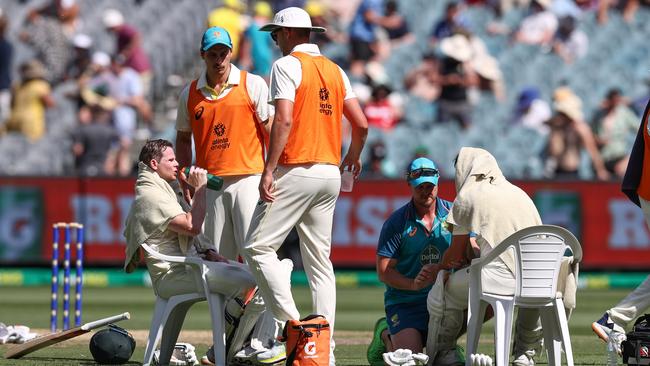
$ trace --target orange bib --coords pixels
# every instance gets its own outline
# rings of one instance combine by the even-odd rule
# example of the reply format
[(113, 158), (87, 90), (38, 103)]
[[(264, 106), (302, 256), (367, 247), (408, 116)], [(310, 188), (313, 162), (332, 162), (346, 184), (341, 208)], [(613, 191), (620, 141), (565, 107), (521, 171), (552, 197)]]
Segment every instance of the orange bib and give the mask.
[(246, 81), (247, 73), (242, 70), (239, 85), (235, 85), (225, 97), (215, 100), (209, 100), (196, 88), (197, 80), (193, 81), (190, 87), (187, 107), (195, 145), (197, 166), (204, 168), (211, 174), (222, 176), (257, 174), (262, 172), (264, 165), (264, 139), (261, 126), (257, 120), (255, 108), (248, 94), (246, 87)]
[(302, 81), (296, 92), (293, 113), (293, 124), (285, 147), (280, 159), (280, 164), (325, 163), (339, 166), (341, 158), (341, 125), (345, 92), (345, 86), (338, 66), (323, 56), (311, 56), (301, 52), (294, 52), (290, 54), (300, 61), (302, 68)]

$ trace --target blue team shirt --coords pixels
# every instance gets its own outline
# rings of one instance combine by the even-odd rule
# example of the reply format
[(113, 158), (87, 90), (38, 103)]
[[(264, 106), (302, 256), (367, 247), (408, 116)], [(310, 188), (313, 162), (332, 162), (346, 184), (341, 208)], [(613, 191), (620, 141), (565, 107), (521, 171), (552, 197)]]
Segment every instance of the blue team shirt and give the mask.
[[(383, 225), (379, 239), (377, 255), (397, 260), (396, 270), (401, 274), (409, 278), (415, 278), (424, 264), (440, 263), (443, 254), (450, 246), (452, 234), (446, 221), (447, 216), (450, 211), (452, 203), (436, 197), (436, 213), (431, 232), (427, 232), (425, 225), (418, 219), (412, 200), (408, 203), (393, 213)], [(400, 290), (387, 285), (384, 297), (385, 306), (421, 301), (425, 301), (431, 286), (417, 291)]]

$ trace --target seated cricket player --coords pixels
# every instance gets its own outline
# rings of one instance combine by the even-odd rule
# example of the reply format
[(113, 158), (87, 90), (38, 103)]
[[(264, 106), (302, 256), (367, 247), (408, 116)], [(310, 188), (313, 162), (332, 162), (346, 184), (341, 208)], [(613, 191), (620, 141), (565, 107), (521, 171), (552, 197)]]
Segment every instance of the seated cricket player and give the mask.
[[(141, 244), (146, 243), (162, 254), (174, 256), (199, 255), (208, 263), (208, 284), (210, 291), (227, 296), (227, 312), (238, 307), (241, 311), (241, 299), (246, 299), (256, 287), (256, 283), (247, 265), (228, 260), (218, 254), (214, 248), (201, 246), (204, 240), (192, 240), (200, 234), (206, 210), (206, 197), (207, 171), (201, 168), (191, 167), (188, 177), (180, 171), (181, 178), (195, 189), (195, 194), (190, 208), (183, 198), (177, 179), (179, 172), (179, 168), (171, 142), (159, 139), (147, 141), (140, 153), (138, 167), (138, 174), (135, 187), (135, 198), (127, 218), (125, 234), (127, 244), (124, 270), (128, 273), (134, 270), (140, 258)], [(192, 274), (187, 272), (184, 263), (171, 263), (154, 258), (145, 252), (144, 257), (154, 290), (157, 295), (166, 298), (176, 295), (203, 291), (197, 285)], [(258, 294), (245, 309), (237, 329), (245, 334), (235, 336), (242, 338), (239, 347), (243, 346), (244, 339), (250, 332), (264, 310), (264, 303)], [(263, 338), (274, 339), (276, 329), (270, 329), (271, 334), (255, 333)]]
[[(473, 257), (479, 257), (486, 254), (513, 233), (524, 228), (541, 224), (541, 218), (533, 202), (525, 192), (506, 180), (492, 155), (483, 149), (465, 147), (461, 149), (456, 161), (456, 197), (446, 221), (453, 226), (452, 245), (443, 257), (443, 267), (457, 269), (444, 285), (436, 282), (428, 298), (429, 321), (427, 345), (427, 352), (433, 365), (450, 366), (465, 365), (463, 360), (456, 350), (456, 343), (464, 321), (464, 313), (468, 305), (469, 271), (466, 267)], [(520, 308), (516, 322), (513, 366), (534, 366), (533, 356), (540, 351), (542, 336), (538, 310)], [(491, 293), (513, 295), (516, 284), (514, 274), (515, 268), (514, 253), (507, 251), (483, 269), (483, 287), (488, 288)], [(477, 234), (474, 240), (470, 241), (470, 232)], [(442, 296), (431, 296), (438, 293)]]

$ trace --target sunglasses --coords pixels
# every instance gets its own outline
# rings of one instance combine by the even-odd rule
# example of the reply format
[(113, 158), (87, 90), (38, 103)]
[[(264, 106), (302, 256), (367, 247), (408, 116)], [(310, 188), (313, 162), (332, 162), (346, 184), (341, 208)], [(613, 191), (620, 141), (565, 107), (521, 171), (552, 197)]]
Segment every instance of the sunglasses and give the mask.
[(276, 29), (270, 33), (270, 35), (273, 41), (276, 42), (277, 42), (277, 34), (281, 29), (279, 28), (277, 29)]
[(412, 180), (417, 179), (421, 177), (438, 176), (440, 172), (436, 169), (430, 168), (420, 168), (409, 172), (406, 174), (407, 178), (407, 180)]

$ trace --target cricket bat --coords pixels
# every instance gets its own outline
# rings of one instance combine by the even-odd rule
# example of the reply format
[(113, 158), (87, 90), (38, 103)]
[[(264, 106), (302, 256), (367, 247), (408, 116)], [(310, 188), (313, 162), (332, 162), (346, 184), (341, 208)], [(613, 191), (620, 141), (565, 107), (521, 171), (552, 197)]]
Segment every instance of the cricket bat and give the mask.
[(116, 322), (127, 319), (130, 319), (130, 314), (126, 311), (125, 313), (86, 323), (79, 327), (76, 327), (68, 330), (51, 333), (34, 339), (24, 343), (15, 345), (8, 348), (4, 355), (5, 358), (10, 359), (16, 359), (30, 353), (46, 347), (78, 336), (89, 332), (94, 329)]

